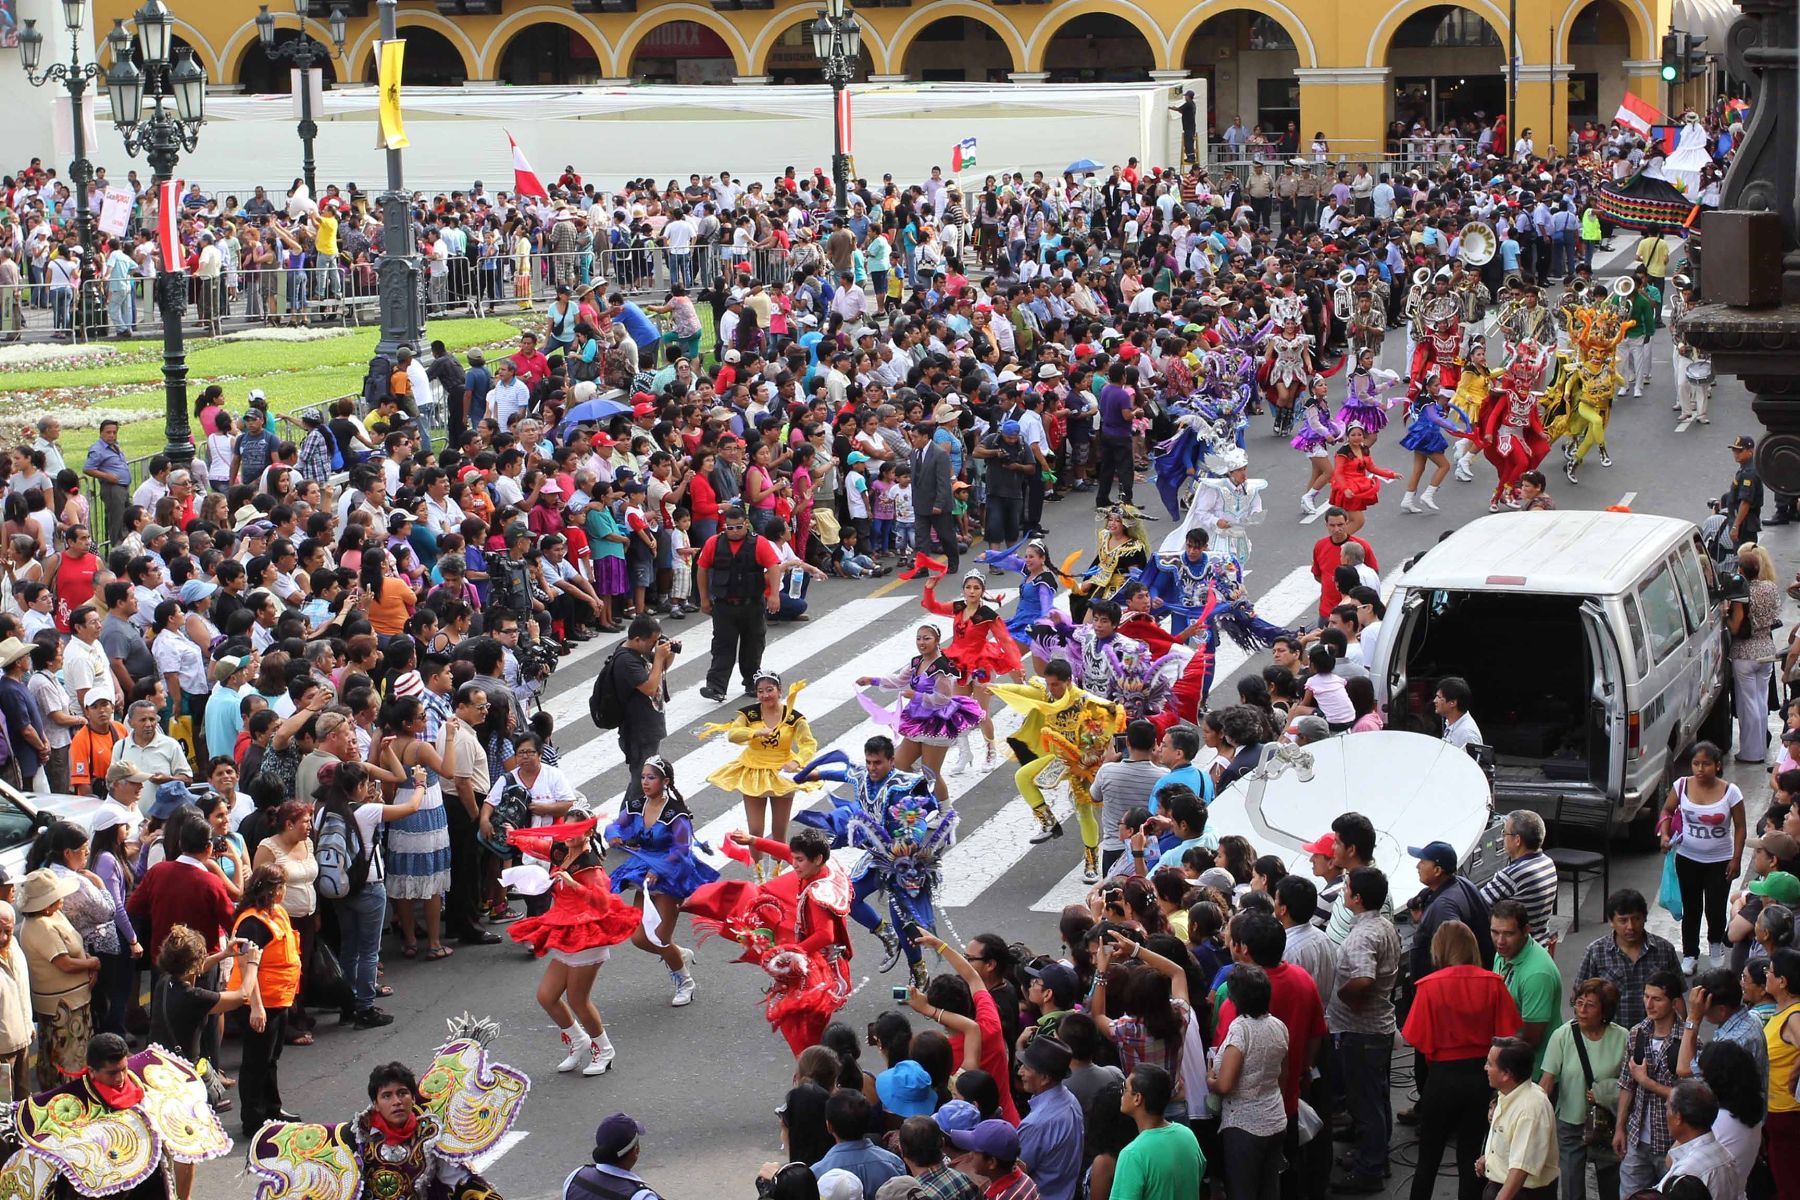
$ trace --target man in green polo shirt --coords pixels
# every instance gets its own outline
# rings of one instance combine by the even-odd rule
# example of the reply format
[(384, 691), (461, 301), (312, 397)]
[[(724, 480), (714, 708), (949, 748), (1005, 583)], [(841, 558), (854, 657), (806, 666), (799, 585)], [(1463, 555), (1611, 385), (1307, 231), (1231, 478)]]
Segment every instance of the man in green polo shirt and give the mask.
[(1563, 988), (1559, 970), (1548, 952), (1532, 938), (1529, 917), (1524, 905), (1516, 900), (1506, 899), (1495, 902), (1490, 911), (1490, 929), (1495, 949), (1493, 970), (1503, 978), (1520, 1012), (1522, 1024), (1519, 1036), (1531, 1044), (1535, 1050), (1534, 1077), (1542, 1065), (1549, 1031), (1556, 1025), (1560, 1014)]

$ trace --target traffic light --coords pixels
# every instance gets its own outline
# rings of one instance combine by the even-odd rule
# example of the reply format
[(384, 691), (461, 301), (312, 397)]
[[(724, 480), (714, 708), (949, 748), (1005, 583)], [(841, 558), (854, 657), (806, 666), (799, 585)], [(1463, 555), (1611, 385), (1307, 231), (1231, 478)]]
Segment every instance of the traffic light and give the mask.
[(1707, 53), (1703, 47), (1708, 38), (1704, 35), (1696, 35), (1689, 33), (1685, 35), (1684, 58), (1685, 79), (1693, 79), (1703, 77), (1707, 71)]
[(1662, 44), (1661, 79), (1666, 83), (1674, 83), (1681, 79), (1685, 64), (1682, 34), (1671, 31), (1663, 35)]

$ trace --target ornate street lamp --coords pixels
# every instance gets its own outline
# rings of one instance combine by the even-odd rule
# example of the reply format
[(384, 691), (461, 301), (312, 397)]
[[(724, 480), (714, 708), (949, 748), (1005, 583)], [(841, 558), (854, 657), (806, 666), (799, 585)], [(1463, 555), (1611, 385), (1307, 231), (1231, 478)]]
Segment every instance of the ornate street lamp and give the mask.
[[(206, 78), (186, 47), (171, 63), (173, 17), (163, 0), (146, 0), (133, 17), (144, 65), (142, 72), (133, 64), (128, 41), (115, 44), (114, 64), (105, 77), (115, 125), (122, 136), (127, 154), (133, 157), (144, 154), (151, 168), (160, 204), (162, 184), (173, 178), (180, 152), (193, 152), (204, 117)], [(164, 451), (175, 467), (185, 466), (195, 455), (189, 432), (183, 323), (186, 306), (187, 275), (184, 269), (160, 270), (156, 283), (164, 334), (165, 421), (168, 441)], [(142, 112), (147, 83), (153, 88), (153, 110), (146, 119)]]
[(857, 18), (846, 11), (844, 0), (828, 0), (828, 7), (818, 12), (817, 19), (809, 25), (815, 54), (821, 63), (825, 78), (833, 90), (833, 115), (834, 149), (832, 164), (835, 210), (841, 219), (848, 214), (848, 156), (845, 151), (844, 89), (853, 81), (860, 66), (861, 32)]
[(295, 14), (300, 23), (301, 37), (278, 45), (275, 40), (276, 18), (267, 5), (260, 5), (255, 24), (264, 55), (272, 62), (285, 60), (292, 63), (301, 73), (301, 114), (298, 131), (303, 144), (303, 177), (309, 193), (316, 201), (314, 143), (318, 130), (312, 110), (312, 92), (308, 83), (313, 66), (344, 55), (347, 18), (344, 8), (334, 6), (329, 17), (328, 32), (335, 51), (329, 49), (306, 33), (308, 0), (294, 0)]
[[(81, 63), (80, 58), (80, 33), (85, 11), (85, 0), (62, 0), (61, 7), (65, 27), (70, 36), (69, 62), (52, 64), (40, 72), (45, 38), (35, 27), (35, 20), (25, 19), (18, 39), (22, 65), (30, 84), (41, 87), (53, 81), (61, 83), (70, 96), (73, 119), (73, 159), (69, 167), (69, 177), (75, 189), (77, 235), (84, 256), (80, 273), (94, 270), (94, 220), (89, 198), (94, 171), (87, 157), (82, 103), (90, 81), (101, 73), (98, 62)], [(82, 313), (90, 297), (87, 287), (81, 286), (72, 327), (76, 331), (88, 327)]]

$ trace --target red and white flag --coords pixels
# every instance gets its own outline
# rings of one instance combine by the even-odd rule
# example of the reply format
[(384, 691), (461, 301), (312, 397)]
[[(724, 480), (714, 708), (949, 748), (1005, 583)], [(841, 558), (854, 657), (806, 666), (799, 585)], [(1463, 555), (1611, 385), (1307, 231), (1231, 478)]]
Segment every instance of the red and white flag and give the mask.
[(184, 268), (185, 258), (179, 235), (179, 225), (182, 210), (181, 201), (185, 184), (178, 178), (161, 183), (158, 201), (158, 236), (161, 253), (161, 269), (168, 272), (178, 272)]
[(1652, 126), (1666, 123), (1668, 118), (1653, 105), (1627, 91), (1613, 120), (1625, 125), (1643, 136), (1648, 136)]
[(835, 118), (838, 124), (843, 152), (847, 155), (853, 155), (851, 93), (846, 87), (838, 92)]
[(508, 132), (507, 136), (511, 149), (515, 179), (514, 192), (517, 197), (534, 196), (547, 200), (550, 194), (530, 166), (516, 140)]

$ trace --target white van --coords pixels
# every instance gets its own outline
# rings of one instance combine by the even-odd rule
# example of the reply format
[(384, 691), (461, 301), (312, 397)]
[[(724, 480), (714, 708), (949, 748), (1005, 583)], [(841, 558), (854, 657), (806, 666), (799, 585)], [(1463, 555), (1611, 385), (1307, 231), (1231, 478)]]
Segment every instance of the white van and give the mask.
[(1432, 703), (1438, 679), (1460, 675), (1472, 687), (1472, 714), (1494, 756), (1495, 807), (1524, 806), (1550, 814), (1558, 796), (1605, 796), (1613, 801), (1619, 827), (1655, 811), (1673, 778), (1686, 772), (1685, 750), (1701, 738), (1730, 746), (1729, 682), (1721, 596), (1696, 526), (1686, 520), (1622, 512), (1509, 512), (1478, 519), (1427, 551), (1397, 580), (1370, 664), (1379, 701), (1388, 706), (1391, 729), (1438, 729)]

